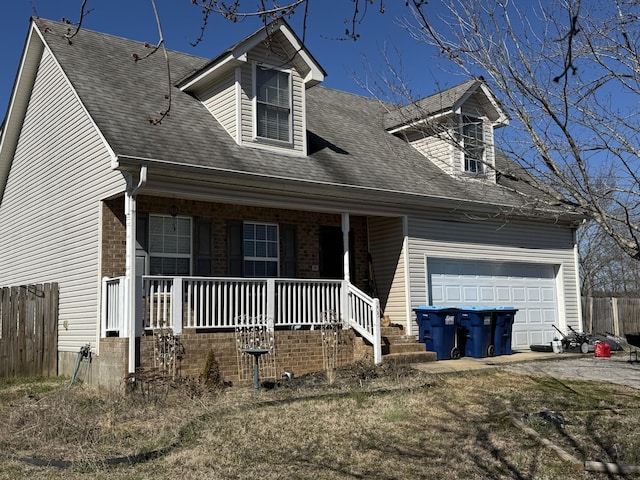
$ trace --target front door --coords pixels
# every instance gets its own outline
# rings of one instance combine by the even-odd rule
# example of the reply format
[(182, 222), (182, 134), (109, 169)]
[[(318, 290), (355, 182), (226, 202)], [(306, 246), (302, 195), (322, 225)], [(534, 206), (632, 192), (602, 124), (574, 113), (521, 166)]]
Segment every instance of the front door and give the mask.
[(320, 259), (319, 272), (321, 278), (338, 279), (342, 279), (344, 275), (343, 270), (343, 237), (341, 227), (325, 226), (319, 226), (319, 237)]

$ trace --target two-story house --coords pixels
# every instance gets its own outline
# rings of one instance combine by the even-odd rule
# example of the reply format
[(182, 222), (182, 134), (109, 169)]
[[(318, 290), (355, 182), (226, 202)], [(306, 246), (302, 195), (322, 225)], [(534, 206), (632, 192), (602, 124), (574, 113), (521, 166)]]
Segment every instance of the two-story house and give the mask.
[[(495, 147), (493, 130), (509, 123), (499, 102), (481, 79), (472, 80), (409, 105), (394, 105), (320, 86), (326, 73), (285, 21), (277, 21), (247, 37), (212, 60), (169, 51), (170, 78), (162, 54), (134, 62), (146, 52), (142, 43), (83, 29), (69, 42), (64, 35), (67, 25), (34, 18), (30, 28), (0, 138), (0, 286), (56, 281), (60, 287), (59, 371), (70, 375), (78, 349), (88, 342), (93, 350), (93, 378), (108, 383), (135, 372), (155, 328), (170, 328), (181, 335), (186, 348), (182, 360), (184, 372), (197, 374), (209, 349), (216, 351), (232, 381), (235, 357), (233, 330), (241, 317), (269, 318), (283, 367), (306, 371), (317, 367), (318, 329), (329, 317), (341, 320), (350, 332), (352, 354), (358, 341), (373, 361), (381, 361), (380, 315), (410, 335), (417, 333), (413, 308), (419, 305), (507, 305), (519, 309), (513, 329), (513, 349), (552, 340), (555, 326), (581, 328), (575, 232), (577, 218), (517, 192), (531, 187), (504, 173), (516, 169)], [(285, 346), (300, 334), (311, 350), (296, 354)]]

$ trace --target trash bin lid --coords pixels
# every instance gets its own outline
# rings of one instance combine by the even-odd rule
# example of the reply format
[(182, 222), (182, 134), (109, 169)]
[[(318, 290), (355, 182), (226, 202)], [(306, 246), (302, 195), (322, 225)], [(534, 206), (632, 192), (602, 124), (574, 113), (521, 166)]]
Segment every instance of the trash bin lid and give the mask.
[(434, 306), (426, 305), (424, 306), (419, 306), (414, 308), (413, 310), (417, 312), (418, 311), (438, 311), (451, 310), (455, 310), (459, 309), (457, 307), (443, 306)]

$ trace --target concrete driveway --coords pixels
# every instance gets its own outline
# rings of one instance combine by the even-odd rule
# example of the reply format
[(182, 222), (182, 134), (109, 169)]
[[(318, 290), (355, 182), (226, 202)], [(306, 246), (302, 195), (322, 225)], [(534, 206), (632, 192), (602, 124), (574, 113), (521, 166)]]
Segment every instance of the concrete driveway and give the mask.
[[(536, 362), (511, 363), (505, 366), (506, 370), (518, 373), (542, 374), (565, 379), (597, 381), (614, 383), (640, 389), (640, 362), (629, 362), (629, 354), (620, 353), (614, 355), (610, 358), (596, 358), (587, 355), (578, 357)], [(564, 353), (557, 356), (562, 357)]]
[(608, 382), (640, 389), (640, 362), (630, 362), (628, 353), (616, 352), (609, 358), (595, 358), (592, 353), (587, 355), (575, 353), (564, 353), (560, 354), (525, 351), (516, 351), (510, 355), (477, 359), (466, 357), (456, 360), (447, 360), (418, 364), (414, 367), (429, 373), (450, 373), (491, 368), (498, 368), (517, 373), (549, 375), (558, 378)]

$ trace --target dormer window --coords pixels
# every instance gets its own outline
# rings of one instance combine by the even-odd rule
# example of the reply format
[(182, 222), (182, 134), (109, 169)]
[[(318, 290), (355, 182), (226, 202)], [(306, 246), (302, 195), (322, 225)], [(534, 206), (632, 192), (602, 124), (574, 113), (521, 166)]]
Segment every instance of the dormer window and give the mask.
[(464, 161), (464, 171), (468, 173), (477, 174), (481, 174), (485, 173), (484, 158), (484, 150), (483, 123), (481, 119), (474, 117), (462, 116), (462, 145)]
[(255, 109), (256, 115), (256, 134), (258, 138), (290, 143), (291, 139), (291, 76), (289, 72), (257, 65), (255, 69), (256, 103)]

